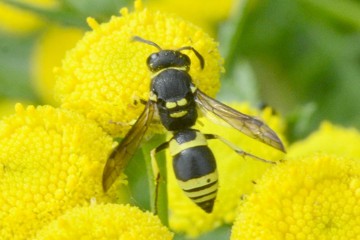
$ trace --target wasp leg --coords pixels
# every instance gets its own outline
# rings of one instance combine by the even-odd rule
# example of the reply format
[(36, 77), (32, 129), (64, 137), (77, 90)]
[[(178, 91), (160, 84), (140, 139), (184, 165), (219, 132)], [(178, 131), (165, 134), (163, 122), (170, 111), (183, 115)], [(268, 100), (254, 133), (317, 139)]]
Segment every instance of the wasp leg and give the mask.
[(154, 178), (155, 182), (155, 187), (154, 200), (152, 208), (155, 215), (157, 215), (158, 210), (157, 205), (158, 207), (158, 201), (159, 185), (161, 177), (160, 175), (160, 171), (157, 163), (156, 154), (161, 151), (169, 147), (169, 142), (165, 142), (163, 143), (157, 147), (151, 150), (150, 154), (151, 158), (151, 162), (153, 173)]
[(135, 95), (131, 98), (133, 98), (133, 105), (136, 106), (140, 103), (144, 105), (148, 104), (147, 103), (147, 101)]
[(204, 134), (207, 140), (208, 139), (217, 139), (221, 141), (236, 152), (238, 154), (244, 157), (248, 156), (249, 157), (253, 158), (253, 159), (268, 163), (272, 164), (276, 164), (276, 162), (268, 160), (261, 158), (249, 153), (244, 151), (234, 144), (226, 139), (220, 136), (212, 134)]

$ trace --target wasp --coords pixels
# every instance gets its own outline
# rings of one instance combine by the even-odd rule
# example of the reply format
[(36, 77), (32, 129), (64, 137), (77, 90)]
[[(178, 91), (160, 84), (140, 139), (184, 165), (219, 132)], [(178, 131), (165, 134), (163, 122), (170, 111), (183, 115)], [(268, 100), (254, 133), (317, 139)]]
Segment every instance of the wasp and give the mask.
[[(247, 156), (266, 162), (270, 162), (242, 150), (222, 137), (212, 134), (204, 134), (193, 128), (198, 118), (198, 108), (204, 113), (208, 113), (223, 121), (244, 134), (279, 150), (285, 152), (283, 144), (274, 131), (261, 121), (253, 117), (244, 114), (208, 96), (193, 84), (192, 78), (189, 73), (191, 62), (189, 56), (183, 53), (185, 49), (193, 52), (199, 60), (201, 69), (205, 68), (205, 62), (201, 54), (191, 46), (187, 46), (174, 50), (164, 50), (154, 42), (135, 36), (132, 40), (154, 46), (158, 51), (149, 56), (146, 63), (152, 74), (149, 97), (148, 101), (144, 101), (145, 107), (140, 116), (121, 142), (114, 150), (107, 161), (103, 174), (103, 187), (105, 192), (109, 189), (124, 169), (128, 161), (132, 158), (141, 142), (155, 115), (159, 117), (161, 123), (172, 135), (171, 139), (151, 151), (152, 161), (156, 162), (155, 156), (157, 152), (169, 148), (173, 161), (174, 172), (180, 187), (191, 200), (207, 213), (212, 212), (218, 189), (218, 175), (215, 157), (208, 145), (206, 140), (219, 139), (240, 155)], [(159, 179), (159, 171), (155, 177)]]

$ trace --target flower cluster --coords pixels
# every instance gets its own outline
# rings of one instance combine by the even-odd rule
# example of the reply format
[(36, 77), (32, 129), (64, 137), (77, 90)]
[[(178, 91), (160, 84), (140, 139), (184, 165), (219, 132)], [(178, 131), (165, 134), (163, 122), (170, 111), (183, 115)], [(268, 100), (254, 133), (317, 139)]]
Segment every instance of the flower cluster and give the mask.
[[(129, 12), (127, 8), (120, 9), (121, 16), (113, 16), (108, 22), (100, 24), (93, 17), (87, 20), (92, 30), (84, 35), (73, 49), (67, 53), (61, 65), (55, 70), (57, 81), (54, 91), (61, 107), (16, 105), (15, 114), (4, 117), (0, 124), (0, 237), (8, 239), (172, 239), (174, 234), (160, 222), (159, 217), (122, 203), (129, 203), (121, 191), (127, 182), (125, 175), (121, 175), (113, 188), (105, 194), (102, 187), (102, 175), (105, 164), (117, 144), (112, 137), (124, 136), (143, 109), (142, 100), (148, 100), (151, 74), (146, 65), (146, 58), (157, 49), (150, 45), (132, 41), (135, 35), (154, 42), (164, 49), (176, 49), (186, 46), (193, 46), (204, 58), (206, 66), (202, 70), (198, 59), (192, 51), (186, 52), (191, 60), (190, 74), (196, 86), (208, 95), (214, 97), (219, 89), (223, 62), (218, 49), (218, 44), (198, 27), (175, 16), (142, 8), (141, 1), (135, 1), (135, 11)], [(215, 139), (208, 142), (216, 158), (219, 175), (219, 188), (213, 211), (208, 215), (188, 199), (178, 185), (172, 169), (171, 157), (167, 157), (169, 213), (169, 227), (173, 232), (195, 237), (213, 230), (219, 226), (232, 225), (231, 239), (356, 239), (360, 234), (359, 226), (360, 222), (360, 133), (355, 129), (339, 127), (326, 122), (306, 139), (290, 144), (286, 142), (284, 120), (269, 107), (258, 111), (247, 104), (229, 103), (234, 109), (262, 120), (273, 129), (287, 146), (287, 155), (281, 152), (246, 136), (231, 128), (200, 118), (195, 128), (202, 132), (220, 135), (247, 152), (277, 164), (268, 164), (251, 157), (241, 157), (232, 149)], [(46, 53), (60, 35), (69, 34), (67, 39), (70, 47), (83, 33), (76, 30), (71, 32), (55, 27), (38, 46), (34, 59), (38, 79), (37, 88), (47, 102), (52, 102), (53, 79), (45, 63), (52, 65), (60, 60), (48, 61), (49, 57)], [(0, 10), (0, 19), (5, 16)], [(59, 49), (58, 57), (64, 50)]]
[[(171, 234), (162, 226), (157, 218), (148, 213), (144, 213), (137, 209), (126, 206), (105, 204), (111, 202), (121, 202), (121, 192), (117, 186), (115, 191), (103, 192), (101, 183), (103, 166), (114, 146), (112, 138), (107, 134), (93, 121), (77, 113), (64, 109), (57, 109), (49, 106), (29, 107), (25, 108), (20, 104), (16, 104), (16, 114), (5, 117), (0, 123), (0, 173), (1, 177), (0, 186), (1, 193), (0, 198), (1, 207), (0, 212), (0, 235), (5, 239), (27, 239), (34, 236), (39, 230), (43, 228), (36, 239), (73, 239), (87, 231), (91, 239), (99, 239), (94, 231), (88, 231), (96, 225), (103, 238), (118, 236), (133, 236), (133, 239), (171, 239)], [(115, 185), (120, 186), (127, 182), (121, 176)], [(100, 206), (92, 204), (93, 201), (104, 204)], [(128, 219), (135, 216), (133, 223)], [(69, 221), (69, 225), (65, 225), (64, 221)], [(72, 225), (77, 228), (70, 231)], [(117, 217), (108, 218), (112, 214)], [(52, 221), (56, 222), (48, 225)]]
[(107, 196), (103, 193), (100, 179), (103, 166), (113, 146), (113, 140), (93, 122), (77, 113), (48, 106), (41, 106), (37, 108), (30, 106), (25, 109), (20, 103), (16, 107), (16, 114), (6, 117), (0, 124), (0, 160), (1, 178), (0, 187), (1, 193), (0, 197), (1, 207), (0, 235), (5, 238), (24, 238), (31, 235), (48, 221), (60, 215), (68, 209), (78, 205), (86, 205), (91, 197), (103, 202), (114, 197)]
[[(146, 58), (154, 49), (143, 44), (131, 43), (131, 36), (138, 35), (156, 42), (164, 48), (177, 48), (189, 45), (194, 46), (207, 60), (204, 71), (196, 71), (200, 68), (198, 60), (193, 53), (189, 53), (192, 63), (191, 73), (197, 85), (203, 86), (203, 90), (214, 96), (219, 87), (219, 75), (222, 70), (222, 61), (214, 41), (197, 27), (178, 18), (141, 9), (141, 2), (135, 2), (136, 10), (130, 14), (126, 8), (121, 10), (122, 17), (113, 17), (109, 23), (99, 25), (93, 18), (88, 21), (93, 30), (87, 33), (74, 50), (68, 53), (61, 67), (57, 69), (58, 80), (56, 92), (61, 102), (62, 108), (44, 106), (24, 108), (21, 104), (16, 105), (16, 114), (5, 117), (0, 126), (1, 139), (0, 144), (2, 151), (0, 161), (2, 167), (1, 196), (2, 205), (1, 212), (0, 230), (3, 237), (23, 239), (33, 237), (36, 233), (38, 238), (63, 238), (66, 231), (71, 239), (84, 231), (89, 232), (89, 237), (97, 238), (93, 231), (85, 230), (89, 221), (83, 223), (77, 222), (74, 226), (83, 226), (80, 233), (64, 228), (64, 221), (80, 220), (94, 216), (93, 221), (100, 225), (97, 231), (104, 231), (103, 236), (132, 236), (136, 238), (171, 239), (171, 234), (163, 228), (157, 219), (136, 209), (129, 211), (130, 207), (105, 204), (100, 207), (88, 207), (93, 200), (100, 203), (119, 202), (122, 197), (118, 187), (105, 194), (101, 185), (102, 173), (105, 163), (115, 144), (109, 134), (120, 135), (136, 117), (140, 109), (133, 101), (147, 98), (150, 76), (145, 63)], [(38, 47), (52, 46), (52, 40), (65, 33), (71, 38), (77, 38), (79, 32), (75, 30), (73, 34), (55, 27)], [(51, 103), (51, 90), (47, 93), (41, 88), (52, 89), (52, 81), (37, 83), (46, 100)], [(122, 217), (113, 223), (114, 228), (108, 230), (109, 211)], [(34, 58), (39, 70), (43, 66), (47, 55), (38, 55)], [(108, 123), (111, 121), (123, 122), (125, 127), (119, 127)], [(37, 70), (37, 74), (44, 75), (44, 79), (49, 79), (50, 73)], [(116, 185), (126, 183), (121, 176)], [(134, 221), (123, 222), (131, 216)], [(48, 51), (37, 49), (38, 54)], [(94, 217), (98, 215), (104, 215), (104, 219)], [(162, 37), (158, 34), (163, 31)], [(134, 26), (140, 26), (137, 30)]]

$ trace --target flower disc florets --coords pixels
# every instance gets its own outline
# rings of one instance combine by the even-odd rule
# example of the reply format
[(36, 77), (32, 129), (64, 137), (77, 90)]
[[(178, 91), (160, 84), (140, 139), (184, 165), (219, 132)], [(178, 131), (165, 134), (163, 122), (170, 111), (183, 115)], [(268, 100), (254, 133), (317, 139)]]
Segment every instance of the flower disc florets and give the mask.
[(272, 169), (266, 173), (256, 186), (254, 192), (247, 200), (241, 209), (232, 230), (232, 240), (245, 239), (275, 239), (354, 239), (358, 239), (360, 232), (359, 226), (360, 222), (360, 164), (358, 160), (330, 155), (313, 155), (302, 159), (290, 160), (286, 163)]
[(35, 107), (30, 106), (26, 109), (19, 103), (16, 107), (16, 114), (6, 117), (0, 124), (0, 214), (0, 235), (2, 239), (27, 239), (46, 223), (62, 214), (66, 210), (78, 205), (88, 205), (91, 198), (95, 198), (99, 201), (108, 201), (108, 196), (103, 193), (101, 182), (102, 172), (105, 162), (113, 147), (112, 138), (103, 131), (93, 120), (87, 119), (78, 113), (63, 109), (58, 109), (48, 106)]
[(83, 207), (77, 207), (70, 210), (48, 225), (38, 232), (36, 240), (46, 240), (44, 239), (59, 240), (88, 239), (88, 240), (109, 239), (140, 240), (169, 240), (173, 238), (173, 234), (165, 227), (163, 226), (158, 218), (149, 212), (143, 212), (136, 207), (132, 207), (128, 205), (110, 204), (100, 204)]

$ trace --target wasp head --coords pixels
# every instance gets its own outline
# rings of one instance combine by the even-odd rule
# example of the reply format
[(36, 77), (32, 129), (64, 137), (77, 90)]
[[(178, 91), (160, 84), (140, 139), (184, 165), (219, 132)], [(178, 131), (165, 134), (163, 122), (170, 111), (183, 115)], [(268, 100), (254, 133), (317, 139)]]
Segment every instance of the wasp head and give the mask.
[(196, 51), (193, 47), (187, 46), (180, 48), (176, 50), (163, 50), (160, 46), (153, 42), (139, 37), (134, 35), (133, 40), (134, 41), (142, 42), (155, 47), (160, 51), (154, 53), (149, 56), (147, 60), (147, 64), (151, 72), (156, 72), (168, 68), (180, 68), (183, 70), (188, 71), (190, 67), (191, 63), (190, 59), (187, 55), (180, 52), (180, 51), (185, 50), (189, 50), (193, 51), (200, 62), (201, 69), (205, 68), (204, 67), (204, 60), (200, 53)]
[(161, 51), (154, 53), (149, 56), (147, 60), (147, 64), (150, 70), (150, 71), (155, 72), (168, 68), (182, 68), (187, 71), (188, 71), (191, 64), (190, 58), (186, 55), (178, 51), (170, 50), (161, 50)]

